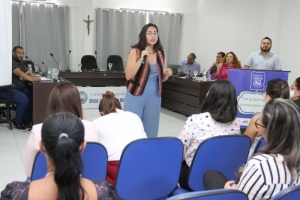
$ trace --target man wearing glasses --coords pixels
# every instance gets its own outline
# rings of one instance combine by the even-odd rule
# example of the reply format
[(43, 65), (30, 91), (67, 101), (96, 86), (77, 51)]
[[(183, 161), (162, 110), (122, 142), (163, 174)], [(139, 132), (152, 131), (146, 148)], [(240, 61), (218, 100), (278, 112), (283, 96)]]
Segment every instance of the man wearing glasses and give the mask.
[(27, 128), (32, 128), (32, 118), (33, 102), (32, 91), (26, 87), (26, 83), (23, 81), (36, 82), (41, 80), (40, 78), (35, 76), (29, 72), (26, 72), (27, 70), (25, 66), (22, 62), (24, 55), (24, 49), (20, 46), (15, 46), (12, 51), (12, 78), (13, 90), (12, 88), (13, 97), (12, 102), (18, 104), (16, 111), (16, 115), (13, 121), (14, 126), (18, 129), (24, 130)]

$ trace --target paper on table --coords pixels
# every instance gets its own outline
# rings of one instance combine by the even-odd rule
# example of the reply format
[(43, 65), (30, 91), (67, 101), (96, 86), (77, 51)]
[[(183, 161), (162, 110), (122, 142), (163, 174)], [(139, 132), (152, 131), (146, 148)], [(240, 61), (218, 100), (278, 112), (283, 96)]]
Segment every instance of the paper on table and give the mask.
[(51, 79), (44, 77), (40, 77), (41, 79), (41, 81), (51, 81)]

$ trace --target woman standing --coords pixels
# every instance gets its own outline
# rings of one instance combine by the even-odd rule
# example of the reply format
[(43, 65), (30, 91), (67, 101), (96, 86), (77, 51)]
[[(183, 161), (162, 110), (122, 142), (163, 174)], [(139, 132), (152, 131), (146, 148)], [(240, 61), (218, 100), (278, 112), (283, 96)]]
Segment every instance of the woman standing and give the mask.
[(228, 52), (222, 60), (218, 66), (217, 71), (218, 72), (214, 75), (215, 79), (228, 79), (228, 68), (242, 68), (240, 62), (237, 57), (233, 52)]
[(137, 44), (133, 45), (127, 60), (127, 63), (125, 73), (127, 81), (127, 92), (125, 97), (124, 110), (126, 111), (130, 111), (138, 115), (141, 119), (143, 123), (145, 131), (148, 137), (157, 137), (161, 102), (162, 82), (167, 80), (172, 74), (172, 70), (166, 67), (166, 57), (161, 43), (159, 38), (157, 25), (150, 23), (143, 27), (139, 35), (139, 40)]

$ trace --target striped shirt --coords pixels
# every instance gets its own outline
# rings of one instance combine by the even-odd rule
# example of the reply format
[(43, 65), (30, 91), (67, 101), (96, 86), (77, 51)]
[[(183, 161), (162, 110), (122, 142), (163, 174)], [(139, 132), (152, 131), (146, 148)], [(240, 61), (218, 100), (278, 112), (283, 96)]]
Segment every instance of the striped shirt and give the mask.
[(300, 180), (299, 176), (295, 179), (293, 183), (291, 183), (291, 174), (286, 164), (282, 155), (278, 154), (261, 154), (252, 158), (246, 165), (237, 188), (242, 191), (248, 196), (249, 200), (268, 199), (275, 195), (280, 191), (291, 186), (299, 184)]

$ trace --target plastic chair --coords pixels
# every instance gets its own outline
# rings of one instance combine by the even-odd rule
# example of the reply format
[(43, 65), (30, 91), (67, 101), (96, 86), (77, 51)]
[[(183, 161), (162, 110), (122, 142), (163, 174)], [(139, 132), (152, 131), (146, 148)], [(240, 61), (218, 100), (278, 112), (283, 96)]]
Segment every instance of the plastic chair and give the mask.
[(183, 151), (183, 147), (182, 143), (178, 138), (166, 137), (162, 137), (158, 138), (149, 138), (136, 140), (128, 144), (124, 149), (121, 157), (115, 186), (121, 199), (139, 200), (142, 199), (157, 199), (165, 197), (173, 191), (178, 183), (180, 173)]
[(124, 71), (123, 61), (121, 56), (117, 55), (110, 55), (107, 59), (107, 70), (109, 70), (108, 63), (113, 63), (112, 68), (111, 70), (114, 71)]
[[(108, 158), (106, 148), (101, 144), (93, 142), (87, 142), (86, 148), (85, 149), (81, 156), (83, 162), (84, 168), (82, 173), (82, 177), (84, 177), (90, 180), (104, 180), (106, 179), (107, 167)], [(44, 154), (40, 152), (38, 152), (35, 158), (35, 159), (30, 180), (32, 181), (43, 178), (47, 172), (47, 166), (46, 159)]]
[(266, 145), (266, 142), (264, 138), (262, 137), (261, 137), (256, 146), (254, 150), (253, 154), (255, 154), (259, 153), (262, 148)]
[(273, 200), (294, 200), (299, 198), (300, 196), (300, 185), (295, 185), (297, 186), (291, 186), (279, 192), (274, 196), (270, 199)]
[(204, 191), (190, 192), (177, 195), (171, 197), (166, 200), (186, 200), (184, 199), (193, 200), (224, 200), (228, 199), (233, 200), (248, 200), (248, 198), (246, 194), (241, 191), (237, 190), (229, 189), (219, 189), (215, 190), (210, 190)]
[[(226, 135), (224, 136), (218, 136), (209, 138), (203, 141), (199, 146), (195, 153), (195, 155), (189, 171), (189, 175), (188, 182), (190, 188), (194, 191), (204, 191), (203, 178), (204, 175), (207, 170), (216, 170), (223, 174), (228, 180), (236, 180), (235, 172), (237, 172), (240, 166), (246, 163), (251, 143), (250, 137), (243, 135)], [(190, 191), (188, 190), (180, 188), (173, 192), (174, 195), (179, 194)]]
[(0, 119), (0, 123), (8, 123), (9, 125), (9, 130), (13, 130), (11, 116), (11, 108), (10, 110), (11, 105), (15, 105), (14, 104), (13, 102), (10, 102), (13, 96), (12, 92), (10, 88), (0, 88), (0, 92), (4, 90), (7, 90), (9, 92), (10, 96), (10, 98), (8, 99), (0, 99), (0, 104), (5, 104), (5, 108), (6, 112), (2, 111), (3, 116), (5, 116), (5, 119)]
[(93, 55), (84, 55), (81, 59), (81, 65), (82, 63), (81, 70), (85, 71), (83, 70), (93, 70), (98, 69), (98, 67), (96, 59)]

